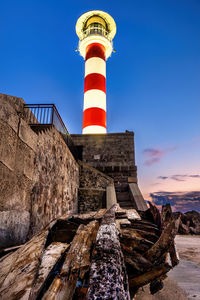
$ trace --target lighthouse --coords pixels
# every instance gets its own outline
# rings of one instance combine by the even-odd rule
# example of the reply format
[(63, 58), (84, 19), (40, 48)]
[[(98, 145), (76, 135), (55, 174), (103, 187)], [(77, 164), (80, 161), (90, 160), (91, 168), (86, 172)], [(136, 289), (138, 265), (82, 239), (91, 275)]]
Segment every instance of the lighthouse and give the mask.
[(80, 16), (76, 24), (76, 32), (79, 38), (79, 42), (78, 49), (85, 62), (84, 96), (83, 115), (83, 127), (82, 134), (104, 134), (107, 132), (106, 119), (106, 60), (110, 57), (113, 50), (113, 43), (112, 41), (116, 33), (116, 25), (114, 20), (108, 13), (98, 10), (94, 10), (85, 13)]

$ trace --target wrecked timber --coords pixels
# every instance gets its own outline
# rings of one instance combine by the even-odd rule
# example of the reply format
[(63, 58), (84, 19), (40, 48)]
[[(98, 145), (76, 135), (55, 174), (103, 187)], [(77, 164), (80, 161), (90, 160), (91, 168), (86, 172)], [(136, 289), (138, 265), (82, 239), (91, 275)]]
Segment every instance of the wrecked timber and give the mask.
[(173, 216), (169, 205), (163, 206), (161, 214), (152, 203), (147, 211), (140, 213), (133, 209), (126, 210), (115, 204), (110, 208), (84, 214), (66, 215), (53, 221), (46, 227), (25, 244), (13, 249), (5, 249), (1, 251), (0, 268), (0, 299), (5, 300), (19, 299), (44, 300), (63, 299), (67, 300), (74, 299), (132, 299), (137, 292), (138, 288), (150, 283), (150, 290), (153, 295), (163, 287), (163, 281), (166, 277), (169, 270), (179, 263), (174, 243), (174, 239), (177, 232), (180, 220), (180, 216)]

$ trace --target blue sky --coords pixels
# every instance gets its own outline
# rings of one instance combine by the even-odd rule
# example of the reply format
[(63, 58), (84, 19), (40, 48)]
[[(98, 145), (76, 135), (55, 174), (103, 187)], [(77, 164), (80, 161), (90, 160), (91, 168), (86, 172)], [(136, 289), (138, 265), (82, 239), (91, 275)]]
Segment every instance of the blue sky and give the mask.
[(114, 42), (115, 53), (107, 60), (107, 116), (108, 132), (123, 132), (127, 129), (135, 132), (136, 157), (140, 186), (147, 199), (149, 193), (166, 192), (184, 192), (200, 190), (200, 178), (191, 176), (200, 174), (200, 64), (200, 0), (177, 0), (97, 1), (62, 1), (42, 0), (10, 1), (1, 1), (0, 8), (0, 92), (21, 97), (28, 103), (55, 103), (70, 133), (81, 133), (84, 74), (84, 61), (75, 51), (78, 41), (75, 31), (75, 25), (79, 16), (88, 10), (95, 9), (103, 10), (111, 14), (117, 23), (117, 32)]

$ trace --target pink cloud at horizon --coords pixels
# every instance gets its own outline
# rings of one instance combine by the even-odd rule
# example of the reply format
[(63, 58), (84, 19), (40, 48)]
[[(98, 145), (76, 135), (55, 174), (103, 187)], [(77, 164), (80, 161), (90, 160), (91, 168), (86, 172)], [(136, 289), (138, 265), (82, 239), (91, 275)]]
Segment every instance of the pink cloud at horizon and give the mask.
[(144, 165), (146, 166), (150, 166), (154, 164), (159, 162), (164, 156), (170, 152), (177, 150), (179, 148), (176, 146), (163, 150), (154, 148), (148, 148), (143, 150), (143, 152), (142, 152), (145, 158)]

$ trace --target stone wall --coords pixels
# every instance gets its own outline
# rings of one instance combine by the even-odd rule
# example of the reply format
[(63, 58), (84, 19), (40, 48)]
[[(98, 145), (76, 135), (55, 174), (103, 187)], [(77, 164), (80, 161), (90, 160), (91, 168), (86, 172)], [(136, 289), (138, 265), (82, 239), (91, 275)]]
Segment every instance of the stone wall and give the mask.
[(30, 127), (22, 117), (24, 103), (23, 99), (11, 96), (0, 94), (0, 248), (25, 242), (30, 227), (31, 228), (30, 235), (36, 232), (54, 218), (59, 216), (64, 213), (77, 211), (78, 191), (78, 181), (79, 174), (78, 165), (74, 159), (59, 133), (53, 128), (48, 132), (44, 132), (37, 135)]
[(106, 206), (106, 187), (113, 182), (113, 179), (99, 171), (91, 167), (87, 164), (80, 161), (79, 160), (80, 176), (79, 198), (78, 205), (79, 209), (78, 209), (80, 213), (91, 211), (95, 211), (99, 209), (107, 207)]
[(126, 132), (124, 133), (109, 133), (105, 135), (101, 134), (87, 135), (73, 134), (72, 138), (75, 144), (79, 149), (79, 157), (82, 161), (87, 163), (94, 168), (96, 168), (102, 172), (113, 178), (116, 184), (126, 184), (129, 182), (137, 182), (137, 168), (135, 165), (134, 137), (134, 132)]
[(24, 120), (20, 117), (23, 110), (24, 101), (20, 98), (0, 94), (0, 247), (8, 246), (25, 242), (26, 237), (29, 229), (30, 221), (30, 193), (32, 188), (33, 176), (33, 162), (36, 149), (37, 137), (35, 133), (31, 130)]
[(43, 131), (38, 134), (37, 150), (34, 162), (34, 183), (30, 199), (31, 199), (31, 235), (47, 224), (53, 219), (66, 213), (73, 212), (77, 212), (79, 177), (79, 167), (60, 134), (54, 127)]

